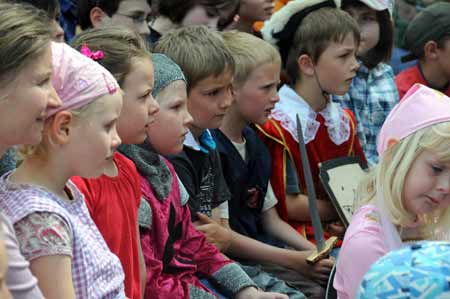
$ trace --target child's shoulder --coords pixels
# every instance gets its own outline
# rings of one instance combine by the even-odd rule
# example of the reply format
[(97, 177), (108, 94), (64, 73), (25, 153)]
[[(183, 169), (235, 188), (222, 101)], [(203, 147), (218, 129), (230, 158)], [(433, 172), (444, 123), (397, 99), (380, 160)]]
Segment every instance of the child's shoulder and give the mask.
[(378, 235), (382, 232), (381, 228), (380, 217), (378, 209), (375, 205), (371, 204), (367, 204), (358, 208), (353, 215), (350, 225), (347, 230), (344, 242), (346, 240), (358, 238), (362, 237), (363, 239), (369, 235)]

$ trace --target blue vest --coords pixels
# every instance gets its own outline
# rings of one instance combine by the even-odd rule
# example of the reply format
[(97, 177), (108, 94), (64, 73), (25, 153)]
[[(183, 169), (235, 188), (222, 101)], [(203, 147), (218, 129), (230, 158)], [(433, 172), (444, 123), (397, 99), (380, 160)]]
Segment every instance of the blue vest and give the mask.
[(267, 149), (253, 129), (247, 126), (243, 131), (243, 135), (246, 141), (246, 160), (244, 161), (236, 148), (226, 136), (218, 129), (211, 131), (216, 141), (218, 150), (220, 155), (223, 173), (229, 189), (232, 195), (229, 204), (229, 221), (230, 225), (233, 230), (256, 240), (273, 245), (280, 246), (281, 244), (269, 235), (265, 233), (261, 225), (261, 215), (269, 181), (271, 172), (271, 158)]

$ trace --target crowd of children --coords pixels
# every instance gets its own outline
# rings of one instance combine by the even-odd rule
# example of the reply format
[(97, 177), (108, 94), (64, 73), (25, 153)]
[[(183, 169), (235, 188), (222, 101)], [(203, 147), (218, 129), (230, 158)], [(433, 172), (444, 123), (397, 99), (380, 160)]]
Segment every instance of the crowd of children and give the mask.
[[(98, 299), (203, 298), (246, 299), (325, 298), (327, 289), (334, 288), (339, 299), (368, 298), (409, 298), (427, 292), (428, 299), (448, 295), (448, 243), (424, 241), (450, 241), (450, 3), (444, 1), (428, 5), (413, 18), (405, 30), (405, 61), (417, 59), (416, 64), (395, 76), (389, 64), (394, 46), (394, 2), (386, 0), (158, 0), (80, 0), (76, 1), (0, 0), (0, 156), (0, 299)], [(321, 162), (353, 156), (370, 168), (359, 181), (353, 217), (347, 229), (318, 176)], [(325, 240), (335, 235), (339, 240), (329, 254), (310, 264), (308, 257), (316, 251), (317, 224), (310, 213), (311, 206), (299, 143), (303, 138)], [(419, 269), (433, 269), (435, 275), (421, 275), (421, 282), (394, 282)], [(76, 34), (62, 30), (78, 26)], [(393, 292), (383, 293), (388, 286)]]

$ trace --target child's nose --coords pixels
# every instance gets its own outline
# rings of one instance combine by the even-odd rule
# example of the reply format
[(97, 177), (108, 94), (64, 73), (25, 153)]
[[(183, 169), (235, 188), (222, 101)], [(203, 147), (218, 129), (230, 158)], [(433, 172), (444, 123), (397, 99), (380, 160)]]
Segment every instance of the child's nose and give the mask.
[(159, 103), (150, 95), (150, 101), (149, 105), (148, 114), (149, 116), (152, 115), (156, 114), (160, 109)]
[(446, 175), (442, 177), (438, 182), (437, 190), (442, 193), (450, 193), (450, 175)]

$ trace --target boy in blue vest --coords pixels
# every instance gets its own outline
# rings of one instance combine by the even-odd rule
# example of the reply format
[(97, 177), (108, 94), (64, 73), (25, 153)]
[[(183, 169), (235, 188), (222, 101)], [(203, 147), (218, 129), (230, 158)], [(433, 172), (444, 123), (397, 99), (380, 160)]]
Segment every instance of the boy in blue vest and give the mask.
[[(320, 286), (326, 283), (333, 261), (329, 259), (322, 260), (315, 266), (306, 265), (305, 258), (315, 246), (279, 217), (276, 207), (277, 201), (269, 181), (271, 173), (271, 159), (268, 151), (253, 129), (248, 125), (253, 124), (263, 124), (278, 101), (277, 87), (280, 75), (281, 59), (277, 50), (266, 42), (249, 34), (236, 31), (223, 32), (224, 41), (235, 59), (235, 69), (233, 81), (233, 101), (219, 129), (213, 131), (221, 159), (222, 169), (232, 196), (228, 203), (229, 207), (228, 223), (232, 230), (249, 238), (234, 238), (227, 253), (244, 264), (260, 264), (263, 270), (287, 282), (300, 290), (309, 298), (323, 298), (323, 288)], [(286, 249), (287, 246), (294, 249)]]

